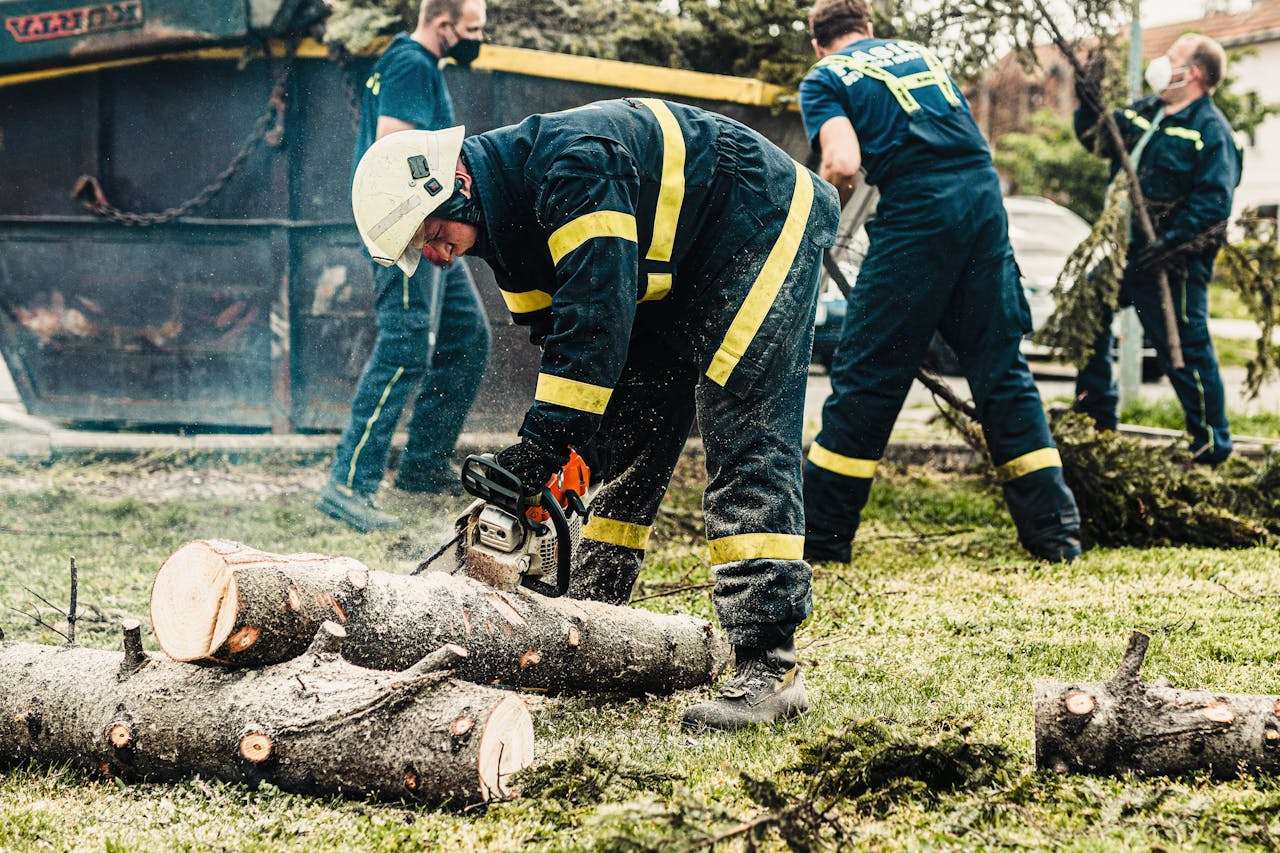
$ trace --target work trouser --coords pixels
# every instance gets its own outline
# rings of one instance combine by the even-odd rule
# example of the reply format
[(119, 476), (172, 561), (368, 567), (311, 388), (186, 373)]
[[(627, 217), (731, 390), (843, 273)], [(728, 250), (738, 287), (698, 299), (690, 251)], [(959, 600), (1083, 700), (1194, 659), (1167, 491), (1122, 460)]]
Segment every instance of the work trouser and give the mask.
[(408, 442), (401, 460), (401, 470), (431, 470), (445, 467), (473, 401), (486, 365), (490, 343), (489, 325), (476, 287), (463, 261), (456, 261), (444, 270), (423, 262), (411, 278), (396, 267), (375, 267), (377, 339), (357, 385), (350, 421), (341, 438), (330, 474), (332, 481), (366, 495), (375, 492), (383, 479), (395, 426), (410, 395), (421, 383), (410, 420)]
[[(785, 312), (773, 347), (758, 376), (746, 388), (732, 393), (708, 375), (709, 348), (715, 350), (726, 333), (709, 334), (707, 325), (681, 311), (647, 310), (638, 316), (622, 378), (613, 393), (595, 442), (607, 465), (605, 486), (596, 494), (571, 577), (570, 596), (621, 604), (628, 600), (639, 573), (654, 519), (696, 416), (705, 448), (708, 483), (703, 501), (706, 531), (715, 583), (713, 598), (722, 626), (734, 645), (772, 648), (787, 641), (811, 611), (811, 569), (803, 559), (802, 438), (804, 399), (822, 248), (808, 238), (808, 228), (789, 264), (766, 263), (779, 239), (777, 228), (767, 228), (749, 239), (703, 289), (710, 294), (739, 291), (729, 281), (749, 275), (755, 287), (782, 284), (770, 310)], [(809, 223), (834, 215), (834, 205), (825, 192), (815, 199)]]
[(1040, 397), (1019, 345), (1031, 321), (1007, 234), (1007, 222), (997, 175), (989, 167), (936, 171), (899, 178), (884, 188), (876, 218), (869, 226), (870, 250), (848, 298), (845, 324), (831, 370), (832, 393), (823, 407), (822, 428), (811, 448), (805, 468), (806, 535), (817, 553), (852, 541), (897, 416), (936, 330), (955, 351), (975, 402), (987, 444), (1000, 474), (1007, 503), (1024, 546), (1053, 542), (1080, 527), (1077, 506), (1062, 476), (1060, 457), (1049, 432)]
[[(1208, 327), (1208, 283), (1213, 269), (1196, 258), (1190, 264), (1180, 263), (1173, 265), (1168, 276), (1185, 366), (1175, 370), (1169, 360), (1168, 340), (1159, 288), (1153, 276), (1126, 276), (1121, 292), (1122, 302), (1135, 306), (1146, 336), (1153, 343), (1161, 369), (1168, 376), (1183, 409), (1192, 452), (1199, 461), (1215, 464), (1227, 458), (1233, 450), (1225, 404), (1225, 393)], [(1115, 429), (1118, 422), (1119, 392), (1113, 369), (1112, 312), (1104, 313), (1102, 329), (1095, 343), (1095, 352), (1078, 375), (1075, 408), (1090, 415), (1101, 429)]]

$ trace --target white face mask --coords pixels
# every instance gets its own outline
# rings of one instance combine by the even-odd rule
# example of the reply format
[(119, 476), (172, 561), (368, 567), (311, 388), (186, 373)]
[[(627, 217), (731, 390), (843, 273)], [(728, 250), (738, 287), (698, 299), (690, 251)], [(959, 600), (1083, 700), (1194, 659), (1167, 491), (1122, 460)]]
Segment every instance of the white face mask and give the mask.
[(1145, 74), (1145, 80), (1155, 94), (1159, 95), (1169, 90), (1181, 88), (1187, 84), (1185, 72), (1182, 79), (1176, 83), (1172, 83), (1174, 71), (1171, 59), (1166, 55), (1152, 59), (1147, 68)]

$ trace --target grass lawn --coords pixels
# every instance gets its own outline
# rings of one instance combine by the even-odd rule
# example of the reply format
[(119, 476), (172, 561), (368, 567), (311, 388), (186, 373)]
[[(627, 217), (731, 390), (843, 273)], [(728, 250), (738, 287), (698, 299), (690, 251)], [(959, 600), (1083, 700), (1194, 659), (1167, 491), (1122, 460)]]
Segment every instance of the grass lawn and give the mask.
[[(1185, 429), (1185, 416), (1177, 399), (1148, 400), (1142, 399), (1125, 407), (1120, 420), (1124, 423), (1180, 430)], [(1265, 411), (1247, 412), (1228, 410), (1228, 418), (1232, 432), (1236, 434), (1267, 438), (1280, 438), (1280, 413)]]
[[(809, 716), (791, 724), (737, 734), (690, 736), (677, 728), (680, 709), (710, 690), (642, 701), (569, 698), (542, 700), (534, 708), (541, 768), (528, 775), (523, 800), (465, 812), (302, 797), (195, 780), (176, 785), (123, 785), (64, 770), (28, 767), (0, 776), (0, 850), (208, 848), (243, 849), (682, 849), (781, 807), (793, 816), (811, 796), (841, 824), (842, 841), (829, 824), (811, 843), (884, 849), (1013, 846), (1080, 850), (1275, 847), (1280, 836), (1280, 781), (1058, 778), (1034, 772), (1030, 692), (1036, 676), (1096, 679), (1112, 674), (1133, 627), (1153, 633), (1147, 677), (1241, 692), (1280, 692), (1280, 648), (1274, 641), (1280, 555), (1271, 550), (1219, 551), (1205, 549), (1097, 550), (1068, 568), (1036, 564), (1018, 549), (997, 495), (975, 479), (899, 470), (885, 475), (874, 491), (852, 567), (819, 566), (815, 580), (816, 610), (797, 639), (815, 705)], [(309, 508), (322, 468), (278, 465), (182, 466), (156, 458), (136, 464), (30, 466), (0, 462), (0, 607), (23, 608), (35, 602), (24, 586), (56, 603), (65, 600), (68, 556), (78, 556), (82, 602), (93, 606), (81, 627), (84, 644), (115, 646), (114, 622), (128, 614), (145, 618), (151, 575), (166, 556), (188, 539), (211, 536), (239, 539), (267, 549), (348, 554), (381, 569), (402, 570), (442, 535), (456, 501), (414, 501), (389, 493), (388, 504), (419, 519), (408, 532), (358, 537)], [(695, 460), (685, 460), (661, 517), (639, 596), (708, 580), (698, 528), (701, 489)], [(943, 790), (862, 772), (886, 756), (886, 740), (908, 757), (921, 745), (964, 746), (973, 759)], [(843, 781), (814, 795), (813, 772), (789, 770), (814, 751), (842, 767)], [(704, 589), (647, 599), (641, 607), (712, 615)], [(57, 636), (4, 609), (0, 623), (11, 640), (54, 642)], [(832, 753), (832, 734), (861, 732), (858, 750)], [(765, 848), (784, 847), (777, 834), (766, 834)]]

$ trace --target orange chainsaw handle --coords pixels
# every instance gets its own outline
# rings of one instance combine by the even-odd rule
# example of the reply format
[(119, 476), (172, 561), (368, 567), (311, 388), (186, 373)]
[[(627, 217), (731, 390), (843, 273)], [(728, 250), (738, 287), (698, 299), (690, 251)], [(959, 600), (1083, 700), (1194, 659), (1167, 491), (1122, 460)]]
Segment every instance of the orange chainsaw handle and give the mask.
[[(548, 480), (546, 486), (557, 503), (566, 510), (575, 504), (571, 494), (578, 499), (577, 503), (581, 506), (581, 499), (586, 496), (590, 482), (590, 470), (584, 459), (574, 450), (570, 449), (569, 458), (565, 465)], [(526, 512), (526, 517), (532, 522), (540, 524), (549, 520), (550, 516), (546, 509), (540, 506), (532, 506)]]

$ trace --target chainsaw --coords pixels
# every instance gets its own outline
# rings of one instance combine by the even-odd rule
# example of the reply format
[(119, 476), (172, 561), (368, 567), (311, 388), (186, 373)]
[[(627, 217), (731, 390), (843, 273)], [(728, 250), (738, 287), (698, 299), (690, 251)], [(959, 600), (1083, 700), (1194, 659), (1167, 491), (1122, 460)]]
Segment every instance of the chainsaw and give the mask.
[[(446, 547), (456, 545), (454, 569), (496, 588), (510, 591), (520, 585), (550, 597), (562, 596), (568, 589), (572, 554), (581, 537), (581, 527), (589, 512), (584, 501), (590, 489), (590, 469), (580, 455), (571, 450), (568, 462), (552, 476), (534, 501), (522, 496), (522, 482), (488, 454), (467, 456), (460, 478), (464, 489), (477, 499), (455, 521), (456, 536)], [(418, 568), (425, 568), (430, 559)]]

